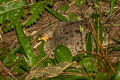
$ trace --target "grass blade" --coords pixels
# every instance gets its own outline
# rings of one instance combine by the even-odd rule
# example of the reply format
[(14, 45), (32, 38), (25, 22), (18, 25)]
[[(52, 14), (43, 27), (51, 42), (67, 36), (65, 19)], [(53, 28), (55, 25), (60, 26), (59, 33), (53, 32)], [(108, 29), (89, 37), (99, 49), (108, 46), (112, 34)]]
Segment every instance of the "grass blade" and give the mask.
[(113, 11), (115, 3), (117, 0), (110, 0), (110, 16), (112, 16)]
[(92, 50), (92, 35), (90, 31), (88, 34), (87, 32), (86, 39), (86, 50), (91, 52)]
[(50, 8), (46, 6), (43, 7), (48, 11), (48, 12), (54, 16), (59, 20), (63, 22), (66, 21), (68, 21), (65, 17), (55, 11)]
[[(17, 47), (12, 50), (9, 54), (14, 54), (20, 49), (21, 45), (18, 45)], [(9, 57), (7, 56), (3, 62), (4, 65), (9, 62)]]
[(24, 50), (29, 62), (28, 63), (30, 67), (34, 66), (36, 61), (35, 60), (35, 59), (32, 48), (30, 45), (28, 38), (25, 36), (23, 31), (22, 26), (23, 25), (19, 24), (16, 26), (16, 30), (18, 38), (19, 41)]

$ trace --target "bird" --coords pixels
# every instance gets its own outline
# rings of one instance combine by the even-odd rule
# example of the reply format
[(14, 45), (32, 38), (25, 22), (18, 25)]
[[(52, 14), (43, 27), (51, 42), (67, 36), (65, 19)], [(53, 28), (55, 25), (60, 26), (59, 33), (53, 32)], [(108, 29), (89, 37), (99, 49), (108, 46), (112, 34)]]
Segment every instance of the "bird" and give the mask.
[[(55, 48), (59, 45), (64, 45), (69, 48), (70, 52), (71, 50), (72, 55), (76, 55), (79, 51), (84, 50), (85, 52), (86, 48), (86, 34), (90, 32), (91, 32), (91, 31), (88, 26), (85, 20), (78, 20), (74, 21), (60, 22), (56, 24), (53, 24), (45, 29), (43, 31), (43, 36), (39, 39), (44, 40), (46, 41), (44, 47), (46, 53), (52, 53), (50, 52), (54, 53)], [(106, 46), (109, 45), (108, 47), (113, 45), (113, 44), (117, 45), (115, 44), (119, 44), (114, 41), (114, 40), (116, 37), (116, 35), (118, 39), (119, 35), (117, 35), (117, 32), (119, 32), (120, 28), (120, 27), (117, 27), (117, 30), (116, 27), (112, 27), (115, 28), (116, 31), (111, 31), (114, 29), (110, 30), (108, 28), (108, 32), (109, 32), (108, 34), (103, 31), (105, 35), (106, 34), (110, 36), (111, 37), (106, 37), (106, 35), (104, 36), (103, 34), (103, 38), (109, 38), (106, 40), (104, 40), (102, 45), (104, 46), (105, 44)], [(96, 46), (94, 42), (93, 43), (93, 48), (97, 47)], [(109, 44), (108, 41), (108, 40), (110, 40)], [(109, 34), (110, 32), (112, 34)], [(116, 34), (114, 34), (115, 32)]]
[(85, 39), (86, 35), (89, 31), (89, 30), (85, 21), (83, 20), (75, 20), (77, 21), (73, 21), (61, 22), (60, 23), (49, 26), (48, 28), (43, 31), (43, 35), (44, 34), (40, 39), (41, 40), (46, 40), (45, 45), (45, 51), (49, 53), (52, 52), (54, 52), (55, 48), (59, 45), (66, 45), (64, 46), (68, 47), (72, 54), (73, 55), (77, 54), (78, 52), (79, 51), (83, 49), (85, 49), (85, 45), (86, 41)]

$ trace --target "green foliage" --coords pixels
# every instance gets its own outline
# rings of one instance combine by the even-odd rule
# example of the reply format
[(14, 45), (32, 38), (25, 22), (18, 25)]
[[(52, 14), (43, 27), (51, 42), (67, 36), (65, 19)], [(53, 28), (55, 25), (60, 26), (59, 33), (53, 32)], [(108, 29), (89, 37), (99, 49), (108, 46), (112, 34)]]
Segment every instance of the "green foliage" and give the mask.
[(40, 50), (40, 54), (43, 53), (45, 53), (44, 48), (45, 41), (43, 40), (42, 40), (40, 45), (40, 49), (38, 50)]
[(69, 21), (67, 19), (56, 11), (55, 11), (50, 8), (46, 6), (44, 6), (45, 9), (54, 16), (60, 21), (64, 22), (65, 21)]
[(69, 8), (69, 5), (66, 4), (62, 6), (61, 7), (60, 9), (62, 14), (66, 12)]
[(44, 6), (51, 5), (52, 5), (52, 0), (43, 0), (45, 1), (40, 1), (32, 5), (32, 7), (29, 11), (29, 12), (31, 15), (28, 20), (23, 23), (23, 25), (28, 26), (29, 26), (37, 21), (37, 20), (40, 16), (45, 10)]
[(110, 15), (111, 17), (114, 9), (115, 2), (118, 0), (110, 0)]
[(88, 34), (87, 32), (86, 39), (86, 50), (91, 52), (92, 50), (92, 41), (93, 43), (92, 34), (90, 31)]
[(4, 80), (3, 76), (1, 74), (0, 76), (0, 80)]
[[(20, 19), (23, 18), (25, 16), (24, 9), (24, 0), (19, 0), (17, 1), (12, 1), (2, 5), (1, 7), (0, 5), (0, 24), (5, 24), (7, 25), (3, 26), (2, 30), (5, 32), (7, 32), (15, 28), (15, 27), (18, 23), (17, 19), (18, 20), (22, 20)], [(46, 9), (52, 14), (57, 17), (60, 21), (67, 21), (67, 19), (63, 16), (59, 14), (55, 11), (48, 7), (46, 6), (48, 5), (52, 5), (53, 3), (53, 1), (51, 0), (42, 0), (44, 1), (39, 1), (36, 3), (34, 3), (31, 7), (29, 11), (30, 17), (23, 23), (21, 24), (24, 26), (29, 26), (37, 21), (37, 20), (40, 16), (45, 10)], [(6, 1), (1, 1), (1, 3), (8, 2)], [(8, 22), (7, 24), (5, 23)]]
[[(8, 54), (8, 55), (10, 62), (14, 63), (15, 62), (17, 61), (17, 57), (13, 54)], [(9, 64), (10, 64), (10, 63), (9, 62)], [(8, 64), (7, 63), (7, 65), (8, 65)]]
[(99, 26), (99, 38), (102, 45), (103, 42), (103, 26), (100, 21)]
[(30, 67), (34, 66), (36, 62), (35, 59), (32, 49), (32, 47), (30, 45), (28, 38), (24, 35), (23, 30), (21, 24), (20, 24), (16, 26), (16, 30), (18, 37), (20, 43), (24, 50), (27, 57), (28, 64)]
[[(103, 27), (100, 21), (100, 15), (99, 14), (93, 14), (93, 17), (96, 20), (94, 21), (94, 26), (96, 31), (96, 36), (99, 36), (99, 38), (102, 45), (102, 42), (103, 42)], [(99, 32), (99, 35), (98, 35), (98, 32)], [(98, 28), (100, 28), (98, 29)], [(99, 31), (98, 31), (99, 30)]]
[(94, 26), (96, 33), (96, 49), (98, 49), (98, 42), (97, 41), (99, 36), (100, 45), (102, 45), (103, 41), (103, 27), (100, 21), (100, 15), (98, 14), (93, 14), (94, 22)]
[[(31, 69), (29, 69), (38, 63), (46, 56), (46, 54), (44, 50), (44, 41), (41, 41), (40, 47), (39, 49), (40, 53), (38, 55), (36, 60), (31, 46), (28, 38), (24, 33), (22, 27), (27, 26), (29, 26), (37, 21), (38, 18), (39, 20), (40, 14), (41, 16), (46, 9), (50, 14), (51, 14), (56, 17), (59, 21), (68, 21), (65, 17), (48, 7), (48, 4), (50, 7), (53, 3), (53, 1), (51, 0), (41, 0), (37, 2), (30, 6), (28, 6), (30, 10), (29, 11), (30, 16), (29, 17), (24, 23), (20, 22), (23, 20), (21, 19), (25, 17), (25, 13), (24, 6), (25, 8), (24, 1), (25, 0), (17, 0), (19, 1), (11, 0), (0, 0), (0, 24), (2, 24), (3, 30), (3, 31), (7, 32), (15, 28), (16, 26), (16, 30), (18, 38), (20, 45), (10, 51), (11, 52), (6, 51), (7, 55), (0, 54), (1, 61), (5, 67), (8, 67), (13, 68), (11, 72), (14, 72), (16, 77), (16, 75), (23, 76), (24, 72), (30, 72)], [(55, 54), (55, 60), (53, 58), (53, 60), (49, 58), (45, 59), (42, 63), (38, 64), (36, 65), (38, 65), (40, 69), (50, 68), (49, 71), (53, 68), (58, 68), (61, 70), (57, 72), (59, 72), (64, 70), (64, 72), (73, 72), (71, 73), (78, 72), (87, 75), (87, 76), (80, 76), (74, 75), (76, 76), (70, 75), (63, 75), (59, 74), (53, 78), (45, 79), (48, 80), (92, 80), (94, 79), (99, 80), (105, 80), (108, 74), (107, 71), (102, 73), (99, 72), (97, 65), (99, 61), (98, 60), (96, 57), (89, 55), (91, 56), (85, 55), (85, 56), (82, 54), (83, 52), (72, 57), (70, 50), (65, 46), (64, 45), (60, 45), (58, 46), (57, 46), (54, 52)], [(103, 38), (103, 26), (100, 21), (100, 15), (102, 14), (97, 13), (95, 14), (93, 14), (94, 22), (94, 26), (97, 34), (94, 36), (98, 37), (98, 35), (102, 46)], [(92, 52), (93, 44), (92, 46), (93, 41), (91, 32), (88, 32), (86, 36), (86, 51)], [(75, 61), (81, 66), (80, 68), (76, 68), (77, 66), (76, 67), (70, 66), (63, 69), (61, 69), (65, 67), (59, 67), (63, 65), (58, 64), (66, 62), (71, 63), (74, 61)], [(118, 67), (116, 68), (117, 72), (116, 76), (115, 74), (108, 75), (110, 76), (110, 77), (106, 79), (111, 79), (111, 75), (115, 80), (119, 80), (120, 78), (120, 73), (119, 64), (118, 62)], [(116, 0), (109, 0), (111, 1), (110, 4), (111, 5), (110, 10), (110, 16), (112, 16), (112, 15)], [(77, 20), (77, 16), (74, 12), (69, 15), (69, 19), (70, 21)], [(63, 5), (60, 9), (62, 14), (63, 13), (64, 13), (68, 10), (69, 6), (70, 5)], [(82, 4), (86, 2), (86, 0), (75, 0), (76, 4), (80, 7)], [(120, 51), (120, 46), (118, 46), (112, 49), (114, 51)], [(17, 52), (21, 54), (22, 56), (16, 56), (17, 54), (16, 55)], [(4, 80), (3, 77), (4, 76), (0, 76), (0, 80)], [(103, 64), (101, 59), (101, 64), (106, 68), (105, 66), (107, 65)], [(49, 73), (45, 72), (44, 76), (45, 75), (47, 74), (52, 75)], [(53, 74), (56, 69), (53, 69), (54, 71), (50, 72)], [(120, 42), (119, 40), (115, 40), (119, 43)], [(50, 63), (52, 66), (47, 65)], [(11, 79), (13, 78), (9, 77), (10, 80), (13, 80)], [(91, 75), (91, 74), (95, 74), (96, 75)], [(97, 44), (97, 40), (95, 43)], [(4, 23), (5, 27), (3, 25)], [(98, 45), (95, 46), (98, 47)], [(99, 55), (100, 54), (96, 55), (99, 56)], [(99, 31), (99, 36), (98, 34)]]
[(72, 57), (72, 61), (75, 61), (80, 62), (83, 58), (83, 54), (79, 53), (81, 54), (78, 54)]
[(28, 72), (29, 70), (29, 66), (28, 68), (27, 64), (22, 64), (26, 62), (25, 61), (23, 58), (18, 58), (17, 62), (16, 60), (17, 64), (14, 65), (15, 64), (13, 64), (15, 67), (13, 70), (15, 71), (16, 75), (20, 75), (24, 73), (24, 71)]
[(117, 74), (115, 76), (115, 80), (120, 80), (120, 63), (118, 63), (117, 70)]
[[(10, 50), (12, 51), (7, 54), (10, 55), (8, 54), (15, 55), (18, 50), (20, 49), (21, 45), (18, 45), (17, 47), (12, 50)], [(3, 63), (4, 65), (8, 63), (10, 61), (8, 56), (3, 60)]]
[(21, 17), (25, 16), (24, 13), (24, 0), (17, 0), (19, 1), (14, 1), (4, 4), (1, 6), (0, 7), (0, 24), (5, 24), (6, 20), (8, 22), (7, 26), (6, 24), (7, 28), (3, 28), (3, 31), (7, 32), (8, 31), (9, 31), (14, 28), (15, 28), (16, 24), (18, 24), (18, 21), (16, 21), (21, 19)]
[(75, 13), (71, 13), (69, 16), (69, 20), (72, 21), (77, 20), (77, 15)]
[(76, 4), (76, 5), (80, 7), (86, 0), (75, 0)]
[(66, 46), (62, 45), (58, 45), (55, 50), (54, 53), (55, 51), (55, 58), (58, 63), (63, 62), (72, 62), (72, 56), (70, 51)]
[(112, 47), (112, 51), (120, 51), (120, 46), (118, 46), (113, 48)]
[(107, 75), (106, 73), (98, 73), (96, 77), (96, 80), (106, 80), (104, 79), (108, 76)]
[[(44, 42), (42, 39), (40, 46), (39, 51), (40, 49), (40, 52), (37, 59), (38, 63), (41, 59), (42, 61), (42, 57), (43, 59), (46, 55), (44, 49), (45, 40)], [(47, 59), (39, 65), (42, 67), (48, 66), (49, 65), (47, 64), (52, 62), (50, 58), (47, 58)]]
[(13, 0), (0, 0), (0, 4), (3, 4), (7, 2), (11, 1)]
[[(52, 13), (61, 19), (61, 21), (66, 21), (68, 20), (61, 15), (52, 10), (51, 8), (47, 7), (47, 5), (52, 5), (52, 0), (49, 0), (39, 1), (31, 6), (30, 11), (29, 9), (29, 13), (31, 16), (23, 23), (21, 23), (21, 20), (24, 16), (25, 18), (24, 10), (25, 12), (24, 7), (24, 0), (13, 1), (9, 2), (11, 0), (7, 0), (5, 1), (1, 1), (0, 12), (0, 24), (5, 24), (5, 26), (1, 26), (3, 27), (3, 31), (6, 32), (10, 31), (11, 30), (16, 27), (16, 30), (18, 38), (20, 45), (15, 48), (16, 49), (11, 50), (11, 51), (5, 59), (3, 55), (3, 63), (4, 65), (9, 67), (15, 64), (17, 65), (14, 65), (18, 68), (14, 68), (14, 73), (15, 71), (17, 76), (18, 75), (25, 71), (29, 72), (29, 67), (31, 67), (35, 65), (36, 64), (36, 60), (34, 54), (32, 50), (32, 48), (27, 37), (24, 34), (22, 27), (24, 26), (28, 26), (32, 24), (37, 21), (37, 20), (40, 16), (45, 10), (46, 9), (50, 12)], [(40, 55), (39, 55), (37, 60), (39, 61), (43, 58), (44, 58), (46, 54), (45, 54), (44, 50), (43, 46), (44, 48), (44, 43), (42, 43), (40, 49)], [(48, 62), (49, 63), (52, 61), (49, 58), (43, 62), (41, 66), (41, 67), (48, 66)], [(16, 56), (15, 54), (19, 51), (19, 53), (22, 53), (25, 59), (17, 57)], [(26, 63), (27, 63), (28, 64), (24, 64)], [(26, 60), (26, 62), (25, 62), (25, 60)], [(3, 4), (4, 3), (6, 4)], [(6, 26), (6, 29), (5, 27)]]
[[(6, 1), (5, 2), (4, 0), (0, 2), (2, 3), (6, 2), (5, 4), (1, 5), (0, 8), (0, 24), (6, 24), (5, 27), (4, 25), (2, 30), (5, 32), (7, 32), (15, 28), (15, 27), (18, 23), (17, 19), (18, 20), (22, 20), (20, 19), (22, 18), (25, 16), (24, 9), (24, 0), (12, 1), (7, 3), (8, 2)], [(44, 6), (51, 5), (52, 5), (52, 0), (43, 0), (45, 1), (40, 1), (32, 5), (32, 6), (29, 11), (29, 15), (30, 14), (32, 15), (27, 19), (29, 20), (26, 20), (23, 24), (23, 26), (29, 26), (37, 21), (37, 20), (44, 11), (45, 11)], [(5, 23), (8, 22), (7, 24)]]
[(113, 39), (118, 43), (120, 43), (120, 39)]
[[(86, 69), (88, 74), (95, 71), (96, 72), (97, 72), (97, 68), (94, 64), (98, 63), (97, 62), (95, 59), (95, 58), (88, 57), (84, 57), (80, 62), (81, 65), (82, 63), (82, 67)], [(94, 63), (91, 64), (91, 59), (93, 59)]]

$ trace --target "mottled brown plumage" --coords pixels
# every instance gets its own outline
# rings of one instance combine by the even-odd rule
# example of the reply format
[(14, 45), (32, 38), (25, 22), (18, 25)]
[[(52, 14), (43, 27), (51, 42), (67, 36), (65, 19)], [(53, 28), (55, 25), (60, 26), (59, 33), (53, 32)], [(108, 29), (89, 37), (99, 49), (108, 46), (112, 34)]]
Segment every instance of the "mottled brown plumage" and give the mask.
[[(87, 32), (89, 32), (88, 28), (85, 22), (86, 21), (74, 21), (70, 22), (65, 22), (57, 23), (59, 24), (52, 26), (54, 25), (50, 26), (50, 29), (44, 33), (47, 33), (44, 35), (48, 34), (49, 38), (50, 37), (52, 38), (46, 42), (45, 45), (45, 50), (48, 52), (50, 52), (54, 50), (56, 46), (57, 47), (59, 45), (65, 45), (71, 50), (72, 54), (74, 54), (78, 52), (80, 50), (84, 49), (85, 47), (85, 36)], [(80, 32), (80, 28), (83, 28), (83, 32)]]
[[(82, 21), (75, 21), (63, 22), (56, 24), (54, 24), (49, 27), (47, 28), (49, 29), (44, 30), (44, 33), (46, 33), (42, 36), (48, 36), (50, 38), (47, 42), (46, 40), (45, 46), (45, 50), (48, 54), (49, 53), (53, 52), (56, 47), (61, 44), (61, 45), (65, 45), (69, 48), (73, 55), (77, 53), (83, 49), (85, 50), (86, 46), (86, 33), (88, 33), (90, 31), (88, 26), (87, 25), (85, 21), (81, 20)], [(118, 37), (117, 33), (120, 29), (120, 27), (118, 28), (117, 29), (115, 28), (117, 32), (110, 30), (107, 31), (112, 34), (110, 34), (110, 36), (107, 32), (107, 35), (104, 35), (104, 38), (106, 38), (106, 40), (104, 40), (104, 44), (102, 45), (108, 45), (109, 43), (108, 44), (108, 39), (110, 39), (110, 44), (115, 42), (109, 38), (111, 38), (114, 39), (117, 35), (117, 40), (119, 36)], [(80, 27), (84, 29), (83, 30), (81, 33), (80, 31)], [(108, 35), (111, 37), (107, 37)], [(117, 34), (114, 34), (115, 33)], [(95, 46), (94, 47), (95, 49)]]

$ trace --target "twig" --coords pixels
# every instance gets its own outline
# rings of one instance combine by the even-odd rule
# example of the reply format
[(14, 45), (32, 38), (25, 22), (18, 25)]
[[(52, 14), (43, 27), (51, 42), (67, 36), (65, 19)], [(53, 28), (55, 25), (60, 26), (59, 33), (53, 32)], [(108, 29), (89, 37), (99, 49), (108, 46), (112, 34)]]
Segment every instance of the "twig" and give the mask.
[(14, 0), (7, 2), (4, 4), (0, 5), (0, 6), (4, 6), (5, 5), (13, 2), (17, 2), (19, 0)]
[(92, 34), (94, 38), (97, 42), (97, 43), (102, 55), (104, 58), (106, 62), (114, 73), (116, 73), (115, 69), (114, 69), (105, 56), (104, 52), (100, 43), (100, 40), (98, 39), (96, 40), (95, 34), (96, 36), (94, 26), (90, 23), (88, 23), (90, 26), (92, 30)]
[(8, 74), (15, 80), (17, 80), (17, 79), (10, 71), (10, 70), (5, 67), (1, 62), (0, 60), (0, 67)]
[(36, 65), (31, 68), (31, 70), (35, 69), (38, 65), (39, 64), (40, 64), (44, 61), (49, 57), (51, 53), (48, 53), (45, 57), (36, 63)]
[(110, 22), (108, 21), (111, 20), (114, 15), (119, 11), (120, 11), (120, 7), (118, 10), (114, 12), (110, 17), (109, 15), (107, 19), (103, 24)]

